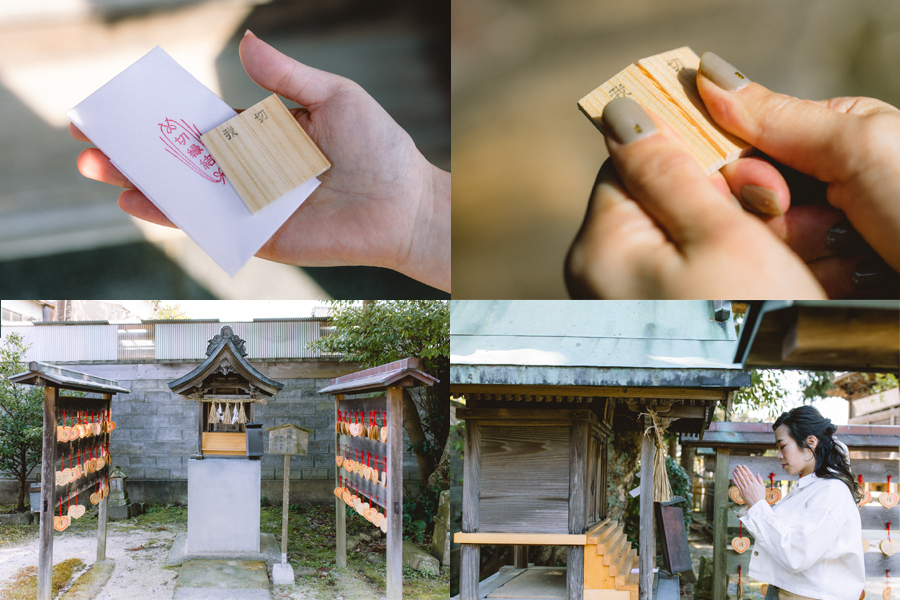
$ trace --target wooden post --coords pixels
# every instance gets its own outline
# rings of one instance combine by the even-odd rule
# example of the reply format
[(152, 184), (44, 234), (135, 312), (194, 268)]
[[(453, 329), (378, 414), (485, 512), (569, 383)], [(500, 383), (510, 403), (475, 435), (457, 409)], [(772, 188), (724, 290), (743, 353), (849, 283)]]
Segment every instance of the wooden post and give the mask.
[[(585, 478), (587, 474), (587, 454), (588, 438), (590, 434), (590, 425), (588, 421), (574, 421), (570, 427), (569, 471), (568, 524), (569, 534), (583, 534), (585, 530), (585, 513), (586, 495)], [(567, 547), (567, 594), (568, 600), (582, 600), (584, 592), (584, 545)]]
[(726, 600), (728, 574), (726, 549), (727, 543), (727, 508), (730, 452), (729, 448), (718, 448), (716, 456), (714, 515), (713, 550), (713, 571), (712, 600)]
[(289, 472), (291, 455), (285, 453), (284, 458), (283, 495), (283, 510), (282, 541), (281, 547), (282, 555), (282, 564), (286, 564), (286, 558), (288, 531), (288, 517), (289, 495), (289, 481), (290, 477)]
[(97, 554), (97, 562), (102, 561), (106, 559), (105, 553), (106, 549), (107, 529), (107, 517), (108, 499), (104, 497), (100, 502), (98, 508), (98, 531)]
[[(347, 567), (346, 548), (346, 518), (345, 505), (343, 501), (340, 497), (336, 497), (335, 501), (336, 519), (336, 567), (343, 568)], [(335, 423), (337, 423), (340, 403), (344, 398), (344, 394), (337, 394), (335, 397)], [(338, 466), (335, 470), (334, 484), (336, 489), (339, 485), (339, 479), (340, 469)], [(340, 434), (336, 432), (336, 450), (340, 449)]]
[(388, 518), (386, 549), (387, 560), (386, 569), (386, 600), (400, 600), (402, 596), (402, 518), (403, 454), (402, 442), (403, 430), (402, 409), (403, 405), (402, 388), (390, 387), (386, 390), (388, 425), (387, 456), (388, 469), (386, 502)]
[[(104, 561), (106, 557), (105, 553), (106, 549), (107, 533), (107, 499), (103, 498), (100, 503), (98, 509), (98, 528), (97, 551), (97, 561)], [(106, 400), (106, 408), (110, 413), (111, 419), (111, 394), (104, 394), (102, 399)], [(111, 467), (106, 467), (108, 472)]]
[(528, 545), (515, 545), (513, 549), (514, 553), (514, 567), (517, 569), (523, 569), (527, 568), (528, 564), (527, 558), (528, 556)]
[(58, 388), (44, 387), (43, 442), (42, 447), (41, 486), (40, 531), (37, 587), (38, 586), (37, 600), (51, 600), (53, 534), (54, 532), (53, 521), (55, 502), (55, 470), (57, 435), (57, 419), (56, 404), (58, 396)]
[[(463, 476), (462, 518), (461, 528), (463, 533), (477, 533), (479, 528), (480, 455), (481, 443), (481, 434), (478, 420), (466, 420), (465, 433), (465, 446)], [(478, 591), (480, 576), (480, 546), (476, 544), (460, 544), (460, 600), (478, 600)]]
[[(640, 521), (640, 529), (639, 544), (640, 548), (639, 577), (639, 600), (652, 600), (653, 566), (656, 547), (654, 521), (654, 465), (655, 445), (653, 436), (645, 432), (641, 439), (641, 476), (639, 513)], [(644, 416), (644, 430), (652, 426), (652, 422), (649, 416)]]

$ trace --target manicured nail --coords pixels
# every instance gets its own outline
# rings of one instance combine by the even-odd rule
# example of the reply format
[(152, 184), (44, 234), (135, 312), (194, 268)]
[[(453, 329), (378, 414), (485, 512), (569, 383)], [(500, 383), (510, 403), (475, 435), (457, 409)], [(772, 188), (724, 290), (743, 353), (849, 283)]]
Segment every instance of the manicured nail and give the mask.
[(898, 273), (893, 270), (880, 256), (874, 255), (870, 255), (860, 260), (855, 266), (852, 281), (855, 288), (859, 290), (867, 290), (881, 287), (898, 279)]
[(741, 190), (741, 199), (745, 208), (750, 211), (770, 216), (781, 216), (783, 213), (778, 202), (777, 195), (775, 191), (757, 185), (747, 184)]
[(244, 37), (248, 36), (249, 35), (255, 37), (256, 37), (255, 34), (253, 34), (251, 30), (247, 29), (245, 32)]
[(605, 131), (612, 134), (616, 141), (622, 144), (629, 144), (657, 132), (657, 127), (646, 111), (635, 101), (626, 97), (621, 97), (613, 100), (605, 106), (602, 116)]
[(702, 57), (699, 69), (699, 73), (714, 83), (721, 88), (731, 92), (735, 92), (742, 89), (752, 81), (739, 71), (732, 65), (715, 54), (711, 52), (705, 52)]
[(836, 252), (842, 252), (859, 251), (867, 248), (869, 246), (862, 237), (850, 223), (846, 218), (840, 221), (830, 228), (826, 235), (825, 245), (827, 249)]

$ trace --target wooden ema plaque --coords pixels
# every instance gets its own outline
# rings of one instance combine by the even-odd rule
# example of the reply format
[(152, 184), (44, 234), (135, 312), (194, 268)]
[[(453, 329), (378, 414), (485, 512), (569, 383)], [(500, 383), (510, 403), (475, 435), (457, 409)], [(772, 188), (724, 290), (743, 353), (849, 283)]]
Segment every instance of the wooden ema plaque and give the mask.
[(255, 213), (288, 192), (329, 169), (330, 163), (278, 98), (274, 94), (200, 137), (250, 211)]
[(604, 107), (612, 100), (619, 97), (630, 97), (648, 110), (663, 118), (682, 139), (690, 151), (701, 162), (707, 175), (749, 152), (750, 146), (742, 140), (726, 132), (713, 122), (703, 103), (696, 86), (696, 80), (700, 59), (689, 47), (683, 47), (643, 59), (629, 66), (577, 102), (580, 109), (602, 133), (601, 117)]

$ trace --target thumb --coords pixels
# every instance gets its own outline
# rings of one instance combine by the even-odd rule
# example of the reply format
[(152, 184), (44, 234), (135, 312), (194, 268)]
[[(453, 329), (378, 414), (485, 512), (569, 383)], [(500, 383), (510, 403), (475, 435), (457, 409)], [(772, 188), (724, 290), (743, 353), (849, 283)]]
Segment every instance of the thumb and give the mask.
[(860, 144), (861, 126), (867, 116), (833, 110), (824, 104), (775, 93), (756, 83), (750, 82), (743, 73), (713, 53), (707, 51), (702, 57), (697, 79), (698, 90), (711, 116), (722, 127), (783, 164), (827, 182), (845, 182), (857, 173), (866, 159), (865, 144)]
[(351, 81), (339, 76), (307, 66), (285, 55), (261, 40), (248, 30), (241, 41), (239, 48), (241, 61), (247, 73), (253, 81), (265, 89), (271, 91), (311, 109), (324, 102), (341, 91), (355, 85)]

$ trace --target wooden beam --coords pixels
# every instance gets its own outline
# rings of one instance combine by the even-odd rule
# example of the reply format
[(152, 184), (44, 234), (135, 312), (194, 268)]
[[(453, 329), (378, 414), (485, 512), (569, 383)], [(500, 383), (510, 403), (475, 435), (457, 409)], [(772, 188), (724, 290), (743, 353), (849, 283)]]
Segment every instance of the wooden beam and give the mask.
[(726, 520), (728, 507), (729, 467), (730, 448), (718, 448), (715, 476), (713, 561), (713, 577), (712, 600), (726, 600), (727, 576), (726, 568), (727, 564), (726, 558), (727, 534)]
[[(97, 558), (98, 562), (106, 560), (107, 524), (107, 513), (108, 505), (107, 498), (103, 497), (99, 503), (98, 520)], [(110, 418), (112, 418), (111, 411), (111, 394), (104, 394), (103, 399), (107, 402), (103, 409), (110, 410)], [(108, 475), (110, 467), (110, 465), (103, 467)]]
[[(655, 518), (653, 496), (654, 496), (653, 465), (655, 450), (654, 440), (649, 434), (644, 434), (641, 439), (641, 469), (640, 502), (639, 512), (640, 524), (639, 544), (640, 548), (639, 575), (639, 600), (652, 600), (653, 574), (653, 565), (656, 547), (654, 522)], [(644, 431), (653, 425), (649, 416), (644, 416)]]
[(53, 521), (55, 500), (55, 475), (57, 432), (57, 411), (56, 402), (58, 395), (58, 388), (44, 387), (44, 394), (43, 435), (42, 450), (41, 479), (40, 530), (37, 585), (38, 589), (37, 600), (50, 600), (52, 579)]
[[(336, 566), (339, 568), (345, 568), (347, 564), (346, 549), (346, 521), (345, 502), (337, 496), (335, 500), (336, 520)], [(344, 394), (337, 394), (334, 396), (335, 400), (334, 422), (338, 423), (338, 413), (341, 402), (344, 398)], [(335, 468), (334, 483), (336, 489), (339, 485), (339, 480), (340, 468)], [(337, 455), (339, 447), (339, 434), (335, 433), (335, 454)]]
[(451, 391), (454, 395), (464, 395), (468, 393), (495, 394), (507, 394), (565, 396), (580, 396), (589, 399), (595, 397), (645, 398), (660, 398), (714, 400), (723, 400), (727, 398), (728, 390), (723, 388), (686, 388), (664, 387), (636, 387), (544, 385), (525, 386), (519, 385), (452, 384)]
[(528, 567), (528, 545), (515, 545), (513, 549), (514, 557), (514, 567), (518, 569), (524, 569)]
[[(467, 542), (457, 539), (459, 535), (479, 535), (479, 507), (481, 455), (481, 427), (478, 421), (466, 422), (465, 433), (465, 446), (463, 478), (462, 515), (462, 533), (456, 533), (457, 542), (462, 544), (460, 551), (460, 600), (478, 600), (480, 572), (480, 546), (478, 541)], [(532, 542), (518, 540), (517, 544), (528, 544)]]
[[(727, 480), (733, 479), (733, 472), (737, 465), (746, 465), (754, 474), (759, 473), (764, 480), (768, 481), (770, 473), (775, 473), (774, 481), (798, 481), (798, 475), (788, 475), (781, 466), (780, 460), (776, 457), (749, 456), (733, 455), (729, 454), (728, 463)], [(864, 483), (887, 483), (887, 477), (891, 475), (892, 481), (900, 481), (900, 466), (896, 459), (853, 459), (851, 463), (854, 476), (863, 475)]]
[(579, 535), (573, 534), (517, 533), (485, 532), (472, 533), (458, 532), (454, 534), (454, 542), (462, 544), (522, 545), (583, 545), (587, 543), (587, 536), (583, 534)]
[[(569, 444), (569, 482), (568, 505), (568, 526), (570, 534), (583, 535), (586, 528), (586, 488), (588, 439), (591, 434), (590, 424), (586, 421), (574, 421), (570, 427)], [(570, 545), (567, 550), (567, 592), (568, 600), (582, 600), (584, 588), (584, 544), (579, 545)]]
[(403, 487), (403, 388), (390, 386), (387, 390), (387, 411), (388, 425), (387, 456), (388, 472), (386, 502), (389, 515), (386, 548), (387, 559), (386, 592), (387, 600), (402, 600), (402, 579), (403, 549), (402, 545), (403, 503), (402, 491)]
[(519, 426), (518, 420), (529, 420), (541, 422), (556, 421), (591, 420), (599, 422), (598, 416), (588, 409), (558, 409), (549, 405), (547, 409), (507, 408), (458, 408), (456, 414), (457, 418), (467, 420), (481, 419), (486, 420), (516, 420)]

